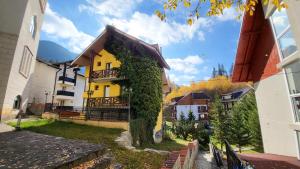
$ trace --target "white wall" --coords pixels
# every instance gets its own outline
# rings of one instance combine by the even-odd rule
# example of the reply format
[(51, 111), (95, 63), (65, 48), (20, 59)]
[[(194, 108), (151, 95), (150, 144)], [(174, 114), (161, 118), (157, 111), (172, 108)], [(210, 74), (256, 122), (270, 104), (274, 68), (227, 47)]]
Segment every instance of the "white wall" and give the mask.
[(57, 69), (53, 67), (47, 65), (47, 64), (36, 61), (35, 68), (35, 70), (32, 76), (29, 99), (29, 103), (33, 103), (34, 100), (36, 104), (37, 103), (41, 103), (44, 104), (46, 96), (45, 95), (45, 91), (49, 93), (48, 97), (47, 98), (47, 103), (51, 103), (52, 102), (52, 98), (55, 81), (55, 77)]
[[(257, 103), (262, 134), (264, 150), (267, 153), (297, 157), (297, 144), (295, 132), (290, 126), (293, 122), (293, 112), (291, 107), (289, 98), (288, 94), (288, 90), (284, 75), (281, 71), (279, 73), (270, 77), (259, 82), (255, 83), (255, 92)], [(276, 86), (273, 85), (276, 84)]]
[(77, 75), (75, 90), (74, 103), (74, 107), (82, 107), (83, 105), (83, 96), (85, 85), (85, 77), (81, 76), (82, 75)]
[(198, 106), (207, 106), (205, 105), (176, 105), (176, 113), (177, 111), (176, 115), (178, 120), (180, 119), (180, 115), (183, 113), (186, 119), (187, 117), (188, 119), (188, 115), (190, 111), (192, 111), (194, 116), (196, 117), (196, 120), (199, 120), (199, 116), (200, 114), (198, 112)]
[[(22, 108), (25, 112), (27, 106), (30, 86), (30, 82), (32, 78), (37, 50), (40, 34), (39, 34), (41, 27), (43, 19), (43, 15), (42, 11), (40, 7), (39, 1), (33, 0), (28, 0), (28, 1), (18, 36), (18, 38), (13, 56), (8, 59), (9, 60), (4, 60), (7, 64), (11, 64), (10, 72), (6, 75), (8, 78), (7, 85), (3, 102), (2, 113), (2, 120), (14, 118), (18, 111), (12, 109), (14, 100), (18, 94), (22, 96), (21, 110)], [(25, 44), (29, 48), (33, 55), (29, 76), (26, 78), (19, 73), (19, 68), (21, 61), (23, 53), (24, 48)], [(32, 36), (29, 30), (31, 19), (33, 15), (37, 15), (37, 21), (36, 34), (34, 38)], [(18, 0), (11, 0), (11, 2), (17, 4), (15, 5), (20, 5)], [(17, 8), (12, 8), (9, 10), (15, 11)], [(1, 57), (1, 60), (5, 59)], [(5, 8), (8, 6), (4, 6)], [(3, 90), (0, 92), (4, 92)]]

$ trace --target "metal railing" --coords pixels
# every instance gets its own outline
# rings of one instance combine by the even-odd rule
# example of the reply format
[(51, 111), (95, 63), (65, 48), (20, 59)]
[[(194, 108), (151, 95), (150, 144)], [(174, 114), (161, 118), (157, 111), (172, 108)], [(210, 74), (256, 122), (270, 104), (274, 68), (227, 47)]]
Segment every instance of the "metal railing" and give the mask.
[(223, 159), (222, 158), (222, 154), (220, 150), (213, 144), (211, 144), (212, 146), (212, 150), (215, 161), (217, 166), (220, 168), (223, 166), (224, 166)]
[(128, 99), (124, 97), (99, 97), (95, 98), (89, 98), (88, 103), (88, 108), (127, 108), (129, 105)]
[(72, 96), (73, 97), (74, 96), (74, 92), (66, 91), (62, 90), (58, 90), (57, 93), (57, 95), (66, 96)]
[(61, 76), (57, 79), (60, 81), (63, 81), (73, 83), (75, 83), (75, 79), (67, 77)]
[(232, 148), (228, 142), (228, 141), (225, 140), (226, 153), (227, 159), (227, 165), (228, 169), (254, 169), (254, 168), (251, 164), (246, 161), (241, 160), (237, 155), (236, 153)]
[(117, 78), (118, 76), (118, 71), (114, 69), (106, 69), (108, 70), (104, 70), (92, 71), (91, 76), (94, 79), (111, 78)]

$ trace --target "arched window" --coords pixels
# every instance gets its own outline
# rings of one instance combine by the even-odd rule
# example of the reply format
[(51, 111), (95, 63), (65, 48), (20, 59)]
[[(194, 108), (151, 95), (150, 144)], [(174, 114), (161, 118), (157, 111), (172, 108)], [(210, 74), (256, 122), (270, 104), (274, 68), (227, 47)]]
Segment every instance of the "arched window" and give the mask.
[(14, 109), (20, 109), (21, 101), (21, 96), (19, 95), (17, 95), (14, 101), (13, 108)]

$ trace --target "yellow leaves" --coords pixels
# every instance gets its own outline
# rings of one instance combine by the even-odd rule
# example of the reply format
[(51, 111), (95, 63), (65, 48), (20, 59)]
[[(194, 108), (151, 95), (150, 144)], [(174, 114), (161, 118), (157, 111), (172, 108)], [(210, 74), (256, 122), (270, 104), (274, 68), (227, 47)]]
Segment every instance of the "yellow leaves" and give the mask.
[(191, 6), (191, 2), (188, 0), (183, 0), (184, 7), (188, 8), (189, 7)]
[(162, 21), (165, 20), (166, 16), (164, 13), (162, 13), (158, 10), (155, 11), (156, 16), (158, 16)]
[[(190, 13), (187, 16), (186, 24), (191, 25), (194, 23), (194, 18), (195, 18), (199, 19), (200, 15), (200, 10), (204, 6), (209, 8), (206, 14), (209, 16), (217, 16), (222, 15), (224, 10), (227, 9), (231, 8), (235, 8), (239, 15), (237, 18), (241, 16), (243, 12), (245, 12), (252, 16), (254, 15), (256, 6), (259, 2), (259, 0), (247, 0), (245, 3), (245, 0), (194, 0), (196, 1), (188, 0), (162, 0), (164, 1), (163, 6), (163, 12), (156, 10), (155, 13), (161, 20), (165, 20), (166, 18), (166, 11), (175, 11), (178, 7), (180, 5), (187, 9), (191, 9)], [(270, 1), (279, 11), (283, 8), (287, 8), (288, 7), (286, 3), (281, 0), (262, 0), (260, 1), (264, 4), (262, 5), (268, 5)]]
[(187, 21), (187, 24), (191, 26), (193, 23), (193, 21), (190, 17)]
[(217, 90), (223, 93), (226, 93), (231, 91), (231, 90), (243, 87), (247, 86), (246, 85), (246, 83), (239, 83), (241, 84), (232, 83), (230, 79), (224, 76), (218, 76), (214, 78), (212, 78), (206, 81), (194, 82), (191, 83), (190, 86), (182, 86), (174, 90), (169, 94), (166, 96), (165, 101), (168, 103), (170, 103), (172, 98), (182, 96), (189, 93), (189, 92), (204, 91), (210, 92), (213, 91)]

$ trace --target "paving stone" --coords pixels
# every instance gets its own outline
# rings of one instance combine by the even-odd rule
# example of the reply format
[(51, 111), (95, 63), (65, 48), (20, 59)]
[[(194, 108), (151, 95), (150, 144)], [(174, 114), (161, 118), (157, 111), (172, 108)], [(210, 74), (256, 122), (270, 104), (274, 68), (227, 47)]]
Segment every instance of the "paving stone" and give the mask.
[(78, 140), (74, 140), (66, 139), (59, 137), (45, 135), (31, 132), (27, 131), (21, 131), (17, 132), (12, 132), (0, 133), (0, 168), (12, 168), (19, 169), (27, 168), (31, 169), (36, 168), (40, 169), (47, 168), (69, 168), (74, 166), (85, 161), (88, 161), (92, 158), (96, 158), (105, 153), (105, 146), (98, 144), (92, 144), (84, 141)]

